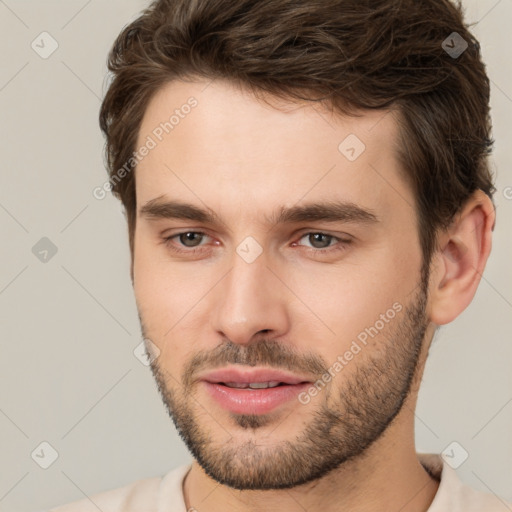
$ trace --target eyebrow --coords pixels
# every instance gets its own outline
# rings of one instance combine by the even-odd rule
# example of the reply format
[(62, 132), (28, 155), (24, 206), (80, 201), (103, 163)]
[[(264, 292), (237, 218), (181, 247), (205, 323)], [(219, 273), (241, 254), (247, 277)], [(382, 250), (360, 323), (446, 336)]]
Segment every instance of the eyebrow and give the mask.
[[(378, 223), (379, 219), (374, 211), (359, 206), (351, 202), (335, 201), (325, 201), (280, 208), (269, 217), (265, 216), (264, 220), (271, 225), (324, 221), (329, 222), (348, 222), (368, 224)], [(195, 221), (201, 223), (226, 227), (226, 225), (215, 212), (208, 208), (203, 209), (189, 203), (173, 200), (166, 200), (162, 195), (145, 203), (139, 210), (139, 216), (149, 220), (168, 219), (179, 219)]]

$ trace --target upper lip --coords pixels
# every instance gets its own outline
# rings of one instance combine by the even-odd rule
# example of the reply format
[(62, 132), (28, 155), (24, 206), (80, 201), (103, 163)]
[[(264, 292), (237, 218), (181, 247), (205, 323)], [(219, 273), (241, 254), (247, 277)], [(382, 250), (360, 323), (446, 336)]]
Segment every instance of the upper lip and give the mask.
[(258, 368), (242, 370), (242, 369), (232, 367), (216, 370), (204, 373), (199, 376), (199, 380), (206, 381), (212, 383), (261, 383), (275, 381), (287, 384), (297, 384), (307, 382), (311, 382), (309, 379), (284, 371), (267, 368)]

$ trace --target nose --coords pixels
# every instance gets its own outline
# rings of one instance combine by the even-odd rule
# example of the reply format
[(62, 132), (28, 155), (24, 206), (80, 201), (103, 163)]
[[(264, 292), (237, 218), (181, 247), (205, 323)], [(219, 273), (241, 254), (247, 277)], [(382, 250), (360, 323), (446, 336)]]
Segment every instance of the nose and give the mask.
[(234, 255), (232, 268), (216, 288), (215, 310), (211, 318), (217, 334), (238, 344), (248, 344), (263, 333), (270, 337), (282, 336), (287, 333), (290, 327), (289, 312), (287, 306), (290, 302), (289, 292), (277, 276), (276, 270), (268, 268), (268, 259), (264, 252), (255, 261), (248, 263), (236, 254)]

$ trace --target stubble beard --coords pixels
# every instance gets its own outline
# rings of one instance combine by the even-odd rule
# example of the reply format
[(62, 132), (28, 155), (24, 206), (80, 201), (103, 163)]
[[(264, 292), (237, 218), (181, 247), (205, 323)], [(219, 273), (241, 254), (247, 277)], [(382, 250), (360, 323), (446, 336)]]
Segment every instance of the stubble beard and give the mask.
[[(398, 414), (410, 392), (413, 379), (417, 371), (428, 322), (426, 316), (427, 290), (425, 278), (412, 302), (401, 315), (392, 320), (379, 342), (379, 351), (368, 347), (350, 363), (353, 367), (349, 374), (344, 370), (333, 379), (332, 386), (323, 390), (306, 406), (298, 403), (298, 407), (315, 407), (305, 428), (294, 437), (265, 447), (258, 440), (258, 435), (266, 426), (277, 431), (280, 422), (293, 421), (293, 413), (281, 419), (273, 413), (265, 415), (230, 414), (233, 436), (229, 436), (219, 424), (226, 425), (226, 420), (217, 421), (196, 399), (189, 371), (194, 365), (186, 365), (180, 386), (174, 378), (166, 377), (167, 371), (159, 367), (157, 358), (151, 362), (151, 369), (164, 404), (178, 432), (195, 459), (209, 476), (220, 483), (241, 490), (263, 490), (292, 488), (318, 479), (350, 460), (363, 457), (369, 446), (380, 438)], [(244, 347), (229, 342), (217, 355), (215, 362), (223, 361), (227, 364), (255, 364), (262, 361), (273, 367), (283, 368), (283, 355), (279, 345), (267, 339)], [(240, 441), (240, 428), (245, 432), (251, 430), (253, 439)], [(322, 393), (328, 393), (325, 399), (321, 399)], [(320, 358), (316, 363), (326, 364)], [(340, 384), (335, 388), (337, 378)]]

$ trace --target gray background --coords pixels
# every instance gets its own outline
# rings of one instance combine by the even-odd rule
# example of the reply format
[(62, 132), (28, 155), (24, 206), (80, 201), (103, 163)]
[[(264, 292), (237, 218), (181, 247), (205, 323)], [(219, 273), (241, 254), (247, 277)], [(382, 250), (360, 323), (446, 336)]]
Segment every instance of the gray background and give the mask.
[[(0, 36), (2, 43), (2, 65), (0, 71), (0, 109), (1, 113), (0, 264), (0, 511), (31, 511), (66, 503), (143, 478), (161, 475), (191, 459), (162, 404), (149, 369), (132, 353), (142, 340), (129, 276), (129, 256), (125, 222), (120, 205), (112, 196), (97, 201), (91, 193), (107, 179), (102, 157), (103, 143), (97, 120), (100, 101), (105, 90), (106, 56), (116, 34), (148, 4), (141, 0), (78, 0), (56, 1), (0, 0)], [(510, 63), (512, 0), (465, 0), (468, 20), (479, 23), (473, 29), (481, 44), (491, 81), (495, 145), (493, 165), (497, 173), (497, 223), (492, 254), (474, 301), (456, 321), (441, 330), (433, 345), (419, 398), (416, 427), (418, 451), (441, 452), (455, 440), (470, 454), (457, 471), (462, 479), (474, 487), (512, 501), (512, 324), (512, 277), (510, 269), (512, 212), (511, 154), (512, 78)], [(58, 49), (45, 60), (30, 45), (45, 30), (58, 42)], [(57, 247), (57, 254), (48, 253), (45, 264), (31, 250), (45, 236)], [(40, 443), (47, 442), (58, 452), (58, 459), (45, 470), (39, 466), (51, 452)]]

